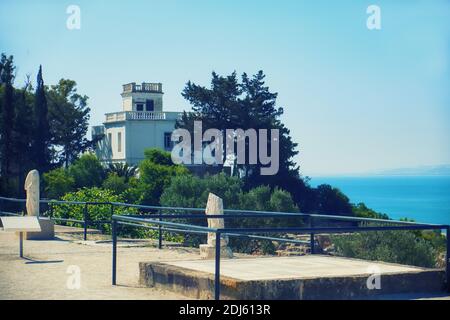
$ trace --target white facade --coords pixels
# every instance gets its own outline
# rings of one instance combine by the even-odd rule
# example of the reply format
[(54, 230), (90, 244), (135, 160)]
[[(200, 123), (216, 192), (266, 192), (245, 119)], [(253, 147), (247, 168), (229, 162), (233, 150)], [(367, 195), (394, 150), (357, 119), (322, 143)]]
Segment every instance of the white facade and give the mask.
[(107, 113), (105, 121), (102, 126), (94, 126), (92, 129), (92, 136), (103, 135), (103, 139), (98, 144), (96, 148), (97, 157), (104, 163), (123, 162), (133, 165), (144, 159), (144, 150), (148, 148), (158, 148), (170, 151), (172, 144), (170, 140), (170, 136), (175, 127), (176, 120), (181, 114), (178, 112), (167, 112), (163, 110), (163, 95), (161, 83), (142, 83), (140, 86), (135, 83), (132, 83), (123, 85), (122, 100), (122, 112)]

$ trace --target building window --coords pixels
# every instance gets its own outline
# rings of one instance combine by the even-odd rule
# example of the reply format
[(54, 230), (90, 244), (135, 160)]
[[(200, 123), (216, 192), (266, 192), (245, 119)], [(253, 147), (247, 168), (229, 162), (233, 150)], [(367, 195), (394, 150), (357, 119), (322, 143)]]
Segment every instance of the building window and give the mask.
[(110, 133), (108, 133), (108, 141), (107, 141), (109, 144), (110, 146), (112, 143), (112, 134)]
[(141, 103), (137, 104), (136, 105), (136, 110), (139, 111), (143, 111), (143, 104)]
[(146, 100), (146, 111), (154, 111), (154, 101), (152, 100)]
[(173, 144), (171, 140), (171, 132), (165, 132), (164, 135), (164, 148), (167, 150), (171, 150), (173, 146)]
[(117, 142), (118, 152), (122, 152), (122, 133), (120, 132), (118, 132), (117, 137), (118, 141)]

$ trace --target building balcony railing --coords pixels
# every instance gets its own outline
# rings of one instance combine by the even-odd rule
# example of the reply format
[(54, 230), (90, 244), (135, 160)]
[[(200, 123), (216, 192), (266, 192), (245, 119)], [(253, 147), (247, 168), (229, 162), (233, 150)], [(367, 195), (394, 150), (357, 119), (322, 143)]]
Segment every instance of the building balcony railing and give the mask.
[(123, 87), (123, 93), (140, 92), (149, 92), (162, 93), (162, 84), (160, 83), (147, 83), (137, 84), (133, 82), (134, 83), (124, 84)]
[(182, 114), (178, 112), (159, 112), (137, 111), (122, 111), (124, 112), (106, 113), (106, 123), (123, 121), (130, 120), (176, 120)]

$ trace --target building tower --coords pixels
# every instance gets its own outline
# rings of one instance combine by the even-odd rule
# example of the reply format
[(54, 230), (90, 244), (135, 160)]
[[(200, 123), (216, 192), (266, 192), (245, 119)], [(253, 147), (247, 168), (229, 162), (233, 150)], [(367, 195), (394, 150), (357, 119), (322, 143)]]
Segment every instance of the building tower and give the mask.
[(163, 110), (163, 92), (161, 83), (148, 83), (136, 84), (135, 82), (123, 85), (122, 98), (122, 112), (107, 113), (105, 121), (102, 125), (92, 127), (92, 137), (99, 136), (103, 137), (96, 146), (96, 153), (98, 158), (105, 164), (117, 162), (124, 162), (133, 165), (144, 159), (144, 150), (148, 148), (159, 148), (165, 150), (171, 150), (172, 144), (171, 139), (171, 134), (175, 127), (175, 123), (180, 114), (179, 112), (168, 112)]

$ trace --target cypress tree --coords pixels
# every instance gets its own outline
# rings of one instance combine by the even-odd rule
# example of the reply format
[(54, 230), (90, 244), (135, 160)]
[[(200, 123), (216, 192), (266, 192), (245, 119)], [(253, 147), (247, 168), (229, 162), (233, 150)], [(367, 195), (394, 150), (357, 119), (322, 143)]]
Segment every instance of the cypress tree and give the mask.
[(41, 173), (46, 172), (50, 167), (50, 137), (48, 117), (48, 109), (44, 83), (42, 76), (42, 66), (40, 66), (37, 78), (37, 82), (35, 94), (34, 111), (34, 139), (32, 147), (32, 151), (35, 165), (37, 170)]
[(6, 57), (6, 55), (2, 54), (0, 62), (1, 67), (1, 71), (0, 75), (2, 91), (0, 134), (0, 161), (1, 185), (2, 193), (6, 194), (10, 194), (13, 157), (13, 131), (14, 109), (13, 103), (14, 91), (13, 83), (14, 79), (14, 72), (15, 68), (13, 64), (13, 56)]

